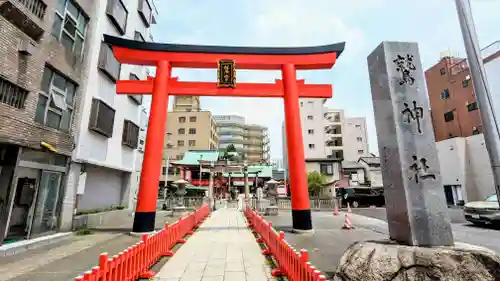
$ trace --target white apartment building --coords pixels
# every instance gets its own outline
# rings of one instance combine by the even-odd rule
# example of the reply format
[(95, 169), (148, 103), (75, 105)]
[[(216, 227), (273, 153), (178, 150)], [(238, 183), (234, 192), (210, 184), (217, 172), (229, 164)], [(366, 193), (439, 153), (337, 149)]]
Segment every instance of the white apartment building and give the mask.
[(345, 117), (344, 110), (330, 109), (325, 109), (325, 121), (326, 147), (327, 155), (337, 158), (341, 158), (348, 162), (358, 162), (360, 157), (368, 157), (369, 155), (367, 130), (366, 119), (365, 117)]
[[(346, 118), (344, 115), (344, 110), (330, 109), (324, 107), (325, 99), (300, 99), (302, 130), (307, 171), (320, 169), (321, 172), (325, 173), (333, 180), (337, 180), (341, 169), (333, 162), (341, 160), (344, 162), (357, 162), (359, 158), (369, 156), (367, 136), (366, 118), (360, 117)], [(286, 172), (288, 169), (288, 158), (286, 138), (285, 122), (283, 122), (282, 129), (282, 133), (283, 161)]]
[(141, 169), (147, 121), (147, 112), (142, 104), (144, 98), (140, 95), (117, 95), (115, 89), (116, 80), (144, 80), (149, 73), (147, 69), (143, 67), (119, 64), (114, 57), (111, 48), (103, 43), (103, 34), (143, 41), (152, 41), (151, 26), (156, 22), (157, 12), (152, 0), (109, 0), (106, 5), (102, 5), (103, 1), (97, 1), (95, 8), (96, 16), (91, 21), (90, 25), (93, 30), (91, 37), (86, 39), (89, 49), (88, 53), (90, 64), (85, 94), (82, 99), (82, 109), (68, 182), (68, 192), (74, 191), (77, 196), (76, 210), (100, 209), (120, 205), (131, 207), (132, 198), (137, 189)]

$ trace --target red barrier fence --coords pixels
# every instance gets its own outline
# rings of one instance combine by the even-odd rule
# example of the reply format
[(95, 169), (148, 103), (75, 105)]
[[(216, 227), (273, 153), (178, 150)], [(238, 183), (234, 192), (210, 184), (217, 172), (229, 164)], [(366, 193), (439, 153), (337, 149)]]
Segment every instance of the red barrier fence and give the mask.
[(245, 207), (245, 215), (247, 218), (249, 226), (256, 233), (260, 236), (256, 241), (266, 243), (267, 249), (263, 250), (263, 255), (273, 255), (278, 264), (278, 268), (272, 270), (273, 276), (279, 276), (283, 275), (292, 281), (326, 281), (326, 277), (318, 270), (308, 262), (308, 254), (307, 250), (303, 249), (299, 253), (284, 240), (284, 234), (281, 230), (278, 234), (274, 229), (271, 222), (265, 221), (263, 217), (253, 210), (248, 206)]
[(184, 217), (180, 217), (179, 220), (170, 225), (166, 224), (162, 230), (151, 235), (143, 235), (141, 241), (119, 253), (111, 258), (109, 258), (107, 253), (102, 253), (99, 258), (99, 265), (86, 272), (81, 276), (77, 277), (74, 281), (132, 281), (142, 277), (150, 277), (149, 268), (157, 262), (162, 256), (171, 256), (174, 254), (169, 250), (177, 243), (185, 243), (184, 236), (189, 234), (193, 234), (193, 229), (198, 228), (201, 223), (210, 213), (210, 209), (206, 203), (200, 208)]

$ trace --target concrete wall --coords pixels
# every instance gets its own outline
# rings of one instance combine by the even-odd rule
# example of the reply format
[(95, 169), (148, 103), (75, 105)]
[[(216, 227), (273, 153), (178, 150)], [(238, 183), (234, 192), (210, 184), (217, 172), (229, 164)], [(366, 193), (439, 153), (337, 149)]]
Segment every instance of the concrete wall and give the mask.
[(344, 160), (349, 161), (357, 161), (360, 157), (364, 157), (369, 156), (368, 142), (368, 138), (366, 122), (366, 117), (349, 117), (344, 120), (342, 128), (343, 129), (342, 136), (343, 142)]
[[(324, 114), (323, 99), (300, 99), (300, 105), (302, 128), (304, 146), (305, 158), (326, 158), (325, 140), (324, 125)], [(311, 135), (308, 130), (313, 130)], [(313, 116), (311, 121), (309, 116)], [(311, 145), (315, 146), (312, 148), (309, 146)]]
[(495, 192), (494, 190), (492, 170), (484, 142), (484, 136), (481, 134), (463, 138), (454, 138), (437, 142), (438, 153), (443, 185), (459, 185), (463, 187), (463, 197), (466, 202), (471, 201), (482, 200)]

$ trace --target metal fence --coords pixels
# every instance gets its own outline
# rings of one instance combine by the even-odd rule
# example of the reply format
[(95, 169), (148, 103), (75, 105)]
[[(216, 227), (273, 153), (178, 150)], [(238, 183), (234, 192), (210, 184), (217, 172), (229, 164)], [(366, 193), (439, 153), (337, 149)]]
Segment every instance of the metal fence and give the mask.
[[(312, 197), (310, 200), (311, 211), (318, 211), (333, 210), (336, 198)], [(255, 198), (249, 199), (249, 204), (252, 209), (258, 209), (265, 210), (269, 206), (270, 202), (268, 198), (265, 198), (259, 201)], [(287, 210), (291, 210), (291, 198), (277, 198), (277, 205), (279, 209)]]
[[(196, 209), (200, 208), (203, 204), (207, 200), (206, 197), (184, 197), (184, 206), (188, 209)], [(165, 202), (167, 206), (167, 209), (171, 210), (173, 206), (175, 201), (171, 198), (167, 198), (167, 200)], [(160, 201), (163, 203), (163, 200)]]

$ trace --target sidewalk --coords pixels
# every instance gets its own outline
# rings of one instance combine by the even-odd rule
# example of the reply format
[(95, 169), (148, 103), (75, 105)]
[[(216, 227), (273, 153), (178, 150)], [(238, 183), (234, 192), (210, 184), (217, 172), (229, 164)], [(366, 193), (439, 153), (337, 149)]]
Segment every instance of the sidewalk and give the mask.
[(170, 281), (263, 281), (274, 280), (270, 273), (271, 269), (266, 263), (265, 257), (261, 254), (261, 250), (254, 236), (248, 228), (242, 213), (235, 209), (228, 209), (224, 208), (216, 211), (203, 223), (197, 232), (191, 237), (187, 241), (161, 269), (153, 280)]

